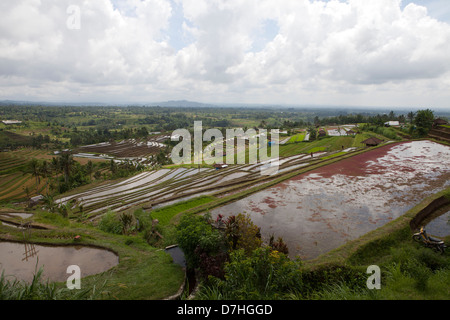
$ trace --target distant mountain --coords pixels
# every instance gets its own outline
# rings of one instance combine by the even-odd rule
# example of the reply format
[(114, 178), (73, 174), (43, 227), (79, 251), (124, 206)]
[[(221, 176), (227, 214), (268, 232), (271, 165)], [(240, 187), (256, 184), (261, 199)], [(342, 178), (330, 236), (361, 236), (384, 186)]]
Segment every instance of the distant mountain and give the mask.
[[(410, 107), (393, 107), (386, 106), (382, 107), (372, 106), (363, 106), (317, 105), (310, 105), (272, 104), (232, 103), (203, 103), (185, 100), (173, 100), (149, 103), (143, 102), (131, 102), (127, 103), (121, 102), (112, 103), (102, 102), (54, 102), (34, 101), (12, 100), (0, 100), (0, 106), (15, 105), (44, 106), (64, 106), (87, 107), (92, 106), (103, 107), (114, 106), (119, 107), (134, 106), (161, 107), (200, 108), (237, 108), (260, 109), (277, 109), (281, 111), (293, 111), (318, 112), (323, 113), (329, 111), (335, 112), (339, 111), (345, 114), (355, 113), (370, 114), (388, 114), (392, 109), (397, 114), (407, 113), (413, 111), (426, 108)], [(436, 108), (428, 107), (435, 111), (435, 116), (450, 117), (450, 109), (446, 108)]]
[(32, 101), (12, 100), (0, 100), (0, 105), (8, 105), (41, 106), (111, 106), (115, 104), (102, 103), (94, 102), (59, 102), (37, 101)]
[(147, 104), (150, 106), (171, 107), (185, 107), (190, 108), (209, 107), (217, 107), (220, 105), (201, 103), (192, 101), (184, 100), (169, 100), (171, 101), (153, 103)]
[(220, 105), (212, 104), (208, 104), (190, 101), (184, 100), (173, 100), (161, 102), (143, 103), (144, 102), (117, 103), (95, 102), (63, 102), (65, 101), (57, 102), (24, 101), (20, 100), (1, 100), (0, 105), (27, 105), (34, 106), (38, 105), (43, 106), (149, 106), (172, 107), (187, 107), (191, 108), (208, 107), (217, 107)]

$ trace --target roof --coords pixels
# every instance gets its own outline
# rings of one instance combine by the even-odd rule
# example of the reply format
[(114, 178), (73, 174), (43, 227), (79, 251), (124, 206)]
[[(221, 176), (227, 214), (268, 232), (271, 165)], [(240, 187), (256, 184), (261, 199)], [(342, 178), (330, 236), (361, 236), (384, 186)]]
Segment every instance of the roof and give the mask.
[(214, 168), (225, 168), (229, 166), (225, 164), (214, 164), (214, 166), (213, 164)]
[(436, 124), (447, 124), (448, 122), (446, 120), (438, 118), (439, 119), (435, 119), (434, 122)]
[(15, 120), (4, 120), (2, 121), (5, 125), (14, 124), (21, 124), (22, 122), (23, 121)]
[(362, 143), (368, 145), (377, 145), (384, 141), (382, 140), (381, 140), (375, 137), (372, 137), (366, 140), (361, 142)]

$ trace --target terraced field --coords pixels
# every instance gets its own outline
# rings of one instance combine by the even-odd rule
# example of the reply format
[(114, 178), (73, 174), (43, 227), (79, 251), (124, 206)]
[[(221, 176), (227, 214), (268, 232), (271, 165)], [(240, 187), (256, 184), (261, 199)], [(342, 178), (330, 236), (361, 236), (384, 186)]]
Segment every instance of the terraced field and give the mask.
[(97, 144), (84, 146), (78, 148), (78, 152), (82, 153), (101, 154), (119, 158), (128, 158), (147, 157), (159, 153), (162, 148), (167, 147), (163, 142), (171, 137), (168, 136), (158, 135), (142, 141), (134, 139), (129, 139), (118, 142), (105, 142)]
[(0, 152), (0, 201), (21, 200), (36, 195), (45, 188), (45, 183), (42, 178), (38, 184), (36, 180), (30, 173), (27, 173), (27, 164), (32, 158), (45, 159), (49, 157), (46, 151), (29, 149), (26, 148), (15, 151), (7, 152)]
[(224, 169), (202, 168), (185, 168), (181, 167), (170, 169), (163, 169), (147, 171), (120, 182), (113, 182), (72, 195), (61, 198), (56, 202), (63, 203), (74, 201), (83, 205), (83, 211), (94, 216), (98, 215), (109, 209), (116, 211), (122, 211), (138, 205), (146, 206), (171, 203), (176, 201), (185, 200), (202, 195), (215, 194), (224, 191), (236, 190), (244, 187), (249, 183), (255, 184), (303, 167), (318, 160), (327, 153), (318, 153), (313, 156), (303, 154), (282, 158), (277, 162), (273, 161), (264, 163), (241, 165), (232, 165)]

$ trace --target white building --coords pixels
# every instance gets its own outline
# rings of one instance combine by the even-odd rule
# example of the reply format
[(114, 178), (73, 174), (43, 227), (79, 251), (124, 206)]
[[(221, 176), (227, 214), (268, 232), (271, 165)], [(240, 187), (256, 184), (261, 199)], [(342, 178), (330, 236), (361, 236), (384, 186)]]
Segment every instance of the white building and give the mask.
[(400, 125), (399, 121), (389, 121), (385, 123), (385, 126), (400, 126)]
[(2, 120), (3, 124), (8, 125), (17, 124), (21, 124), (22, 122), (23, 121), (13, 120), (3, 120), (3, 122)]

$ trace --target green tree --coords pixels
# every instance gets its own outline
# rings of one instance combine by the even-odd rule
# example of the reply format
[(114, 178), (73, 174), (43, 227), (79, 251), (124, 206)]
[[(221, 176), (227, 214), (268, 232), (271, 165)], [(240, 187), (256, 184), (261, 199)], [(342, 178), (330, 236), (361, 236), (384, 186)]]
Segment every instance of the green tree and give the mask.
[(411, 125), (413, 123), (415, 116), (415, 112), (412, 111), (407, 114), (407, 118), (409, 119)]
[(39, 162), (38, 160), (33, 158), (29, 163), (29, 171), (34, 178), (35, 176), (36, 182), (36, 193), (38, 193), (38, 189), (40, 181), (41, 172), (40, 169)]
[(189, 214), (183, 216), (178, 225), (176, 236), (179, 247), (183, 250), (188, 268), (197, 268), (200, 263), (199, 254), (198, 256), (199, 249), (203, 252), (214, 254), (223, 247), (223, 238), (218, 230), (214, 229), (208, 221), (208, 217), (198, 216)]
[(65, 152), (61, 154), (59, 158), (59, 164), (64, 174), (64, 179), (66, 183), (68, 183), (71, 172), (71, 169), (74, 163), (73, 156), (69, 153)]
[(310, 136), (309, 135), (309, 140), (312, 141), (316, 140), (317, 136), (317, 131), (315, 127), (309, 127), (307, 130)]
[(48, 164), (46, 160), (44, 160), (41, 165), (40, 170), (42, 177), (46, 179), (46, 192), (48, 196), (49, 191), (48, 188), (49, 184), (49, 180), (51, 173), (51, 168), (49, 164)]
[(428, 134), (432, 127), (434, 119), (435, 119), (434, 113), (431, 109), (427, 109), (425, 110), (421, 110), (417, 111), (417, 113), (414, 119), (414, 122), (417, 127), (419, 135), (424, 136)]
[(92, 161), (90, 159), (86, 165), (86, 173), (89, 175), (90, 179), (91, 181), (92, 179), (92, 174), (94, 170), (94, 165)]
[(261, 238), (260, 232), (260, 228), (254, 224), (251, 220), (249, 215), (238, 214), (237, 216), (230, 216), (225, 222), (225, 234), (227, 239), (229, 243), (229, 247), (233, 250), (244, 249), (245, 252), (249, 254), (255, 249), (260, 247), (262, 243)]

